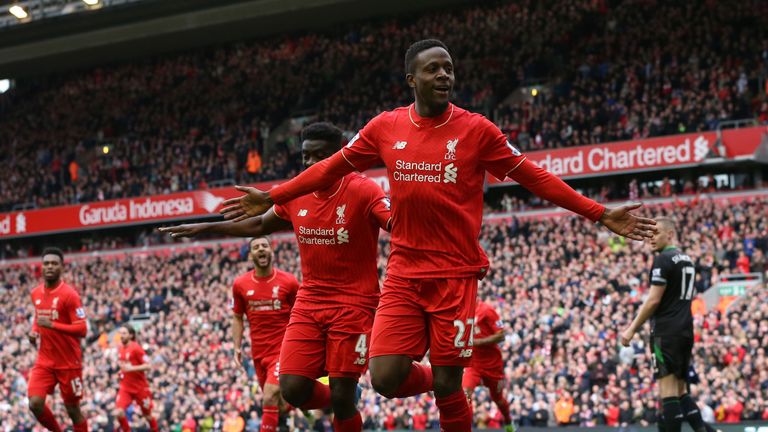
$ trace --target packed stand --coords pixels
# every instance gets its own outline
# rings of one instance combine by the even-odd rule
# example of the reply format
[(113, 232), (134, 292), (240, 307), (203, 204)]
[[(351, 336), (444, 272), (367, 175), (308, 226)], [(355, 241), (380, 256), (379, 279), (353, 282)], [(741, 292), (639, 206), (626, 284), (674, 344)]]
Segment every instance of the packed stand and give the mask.
[[(488, 276), (480, 284), (480, 294), (496, 308), (506, 323), (506, 337), (502, 347), (513, 415), (521, 425), (577, 424), (582, 425), (652, 424), (656, 419), (656, 395), (644, 336), (634, 339), (633, 348), (620, 349), (617, 337), (647, 292), (650, 256), (645, 245), (620, 240), (576, 217), (539, 220), (516, 219), (487, 223), (480, 239), (493, 264)], [(109, 430), (117, 385), (116, 341), (109, 333), (133, 314), (153, 314), (138, 336), (155, 365), (149, 375), (162, 430), (182, 430), (184, 424), (221, 425), (227, 416), (242, 417), (249, 430), (257, 430), (261, 411), (261, 396), (250, 365), (246, 374), (232, 365), (227, 300), (234, 277), (250, 268), (245, 247), (218, 247), (173, 254), (134, 254), (117, 259), (73, 261), (65, 278), (81, 290), (91, 329), (84, 354), (87, 395), (84, 407), (93, 427)], [(702, 382), (693, 390), (708, 421), (768, 420), (768, 307), (763, 286), (723, 315), (717, 309), (695, 315), (696, 341), (694, 360)], [(752, 271), (766, 274), (768, 245), (768, 199), (732, 204), (705, 199), (691, 206), (651, 209), (652, 214), (669, 214), (679, 219), (681, 247), (697, 261), (696, 290), (707, 291), (720, 275)], [(39, 267), (2, 267), (0, 337), (4, 340), (0, 370), (0, 423), (9, 430), (29, 430), (33, 421), (26, 408), (26, 381), (36, 353), (26, 340), (32, 309), (27, 293), (40, 280)], [(430, 394), (402, 400), (387, 400), (375, 393), (364, 379), (361, 407), (366, 429), (408, 428), (417, 430), (436, 427), (438, 415)], [(501, 417), (483, 388), (476, 389), (475, 419), (477, 427), (500, 427)], [(277, 267), (298, 274), (297, 248), (293, 242), (280, 242), (275, 250)], [(327, 415), (316, 411), (308, 416), (294, 409), (285, 424), (304, 430), (329, 422)], [(388, 250), (387, 238), (381, 238), (379, 265), (384, 272)], [(55, 409), (63, 416), (60, 402)]]
[[(403, 82), (403, 52), (410, 43), (422, 37), (442, 37), (457, 58), (457, 83), (454, 100), (459, 105), (482, 112), (496, 112), (495, 120), (525, 150), (634, 138), (714, 127), (721, 120), (756, 116), (768, 121), (768, 104), (755, 98), (757, 78), (765, 76), (768, 56), (766, 5), (757, 0), (746, 0), (733, 5), (701, 0), (687, 5), (553, 0), (550, 4), (529, 0), (521, 2), (499, 2), (408, 17), (350, 24), (324, 33), (296, 34), (50, 77), (19, 81), (17, 88), (0, 96), (0, 148), (0, 169), (7, 173), (0, 192), (0, 212), (25, 203), (39, 207), (204, 188), (215, 182), (248, 182), (289, 177), (299, 171), (296, 135), (276, 136), (277, 144), (266, 154), (265, 142), (277, 125), (296, 111), (314, 110), (318, 119), (333, 121), (349, 131), (355, 130), (380, 111), (409, 102), (411, 98)], [(555, 78), (554, 92), (531, 106), (497, 104), (515, 88), (541, 78)], [(646, 32), (649, 23), (668, 32)]]
[(503, 102), (495, 111), (495, 120), (518, 146), (527, 151), (643, 138), (687, 132), (715, 130), (722, 121), (756, 118), (762, 124), (768, 124), (768, 94), (763, 86), (768, 73), (768, 4), (760, 1), (716, 2), (703, 0), (690, 2), (615, 2), (609, 7), (601, 7), (585, 18), (583, 24), (571, 39), (558, 46), (558, 58), (563, 64), (554, 74), (538, 82), (546, 87), (538, 96), (521, 101)]

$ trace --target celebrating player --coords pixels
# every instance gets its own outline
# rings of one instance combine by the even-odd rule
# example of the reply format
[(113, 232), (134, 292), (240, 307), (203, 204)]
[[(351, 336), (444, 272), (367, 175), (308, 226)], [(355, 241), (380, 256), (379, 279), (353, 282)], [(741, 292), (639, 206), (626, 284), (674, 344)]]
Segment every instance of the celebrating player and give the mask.
[(41, 425), (51, 431), (63, 431), (46, 403), (46, 398), (58, 385), (68, 414), (72, 421), (74, 432), (88, 431), (87, 422), (80, 409), (80, 401), (83, 396), (81, 338), (86, 337), (87, 329), (84, 312), (79, 294), (61, 279), (63, 268), (63, 252), (57, 248), (46, 248), (42, 255), (42, 271), (44, 282), (32, 290), (31, 299), (35, 309), (35, 320), (29, 338), (34, 346), (39, 337), (40, 341), (37, 359), (30, 373), (28, 393), (30, 409)]
[(127, 324), (118, 329), (121, 343), (119, 350), (119, 358), (121, 373), (120, 389), (117, 396), (115, 416), (118, 420), (122, 432), (127, 432), (131, 430), (125, 411), (133, 401), (137, 402), (152, 431), (158, 432), (158, 425), (156, 419), (152, 416), (153, 400), (145, 372), (151, 369), (146, 353), (136, 340), (136, 331), (131, 325)]
[(249, 257), (255, 266), (254, 270), (248, 272), (236, 278), (232, 290), (232, 333), (235, 349), (235, 363), (242, 368), (241, 350), (244, 325), (242, 315), (246, 315), (248, 320), (252, 355), (258, 382), (264, 394), (264, 403), (261, 427), (261, 432), (272, 432), (277, 430), (280, 406), (284, 405), (280, 392), (278, 379), (280, 349), (299, 285), (295, 277), (291, 274), (274, 268), (273, 263), (274, 256), (270, 241), (266, 236), (251, 238)]
[[(303, 279), (283, 343), (280, 362), (280, 382), (283, 395), (289, 403), (305, 409), (324, 408), (331, 404), (334, 411), (334, 431), (360, 431), (362, 420), (355, 404), (356, 383), (367, 366), (369, 340), (379, 293), (377, 266), (377, 241), (380, 228), (388, 229), (390, 214), (385, 194), (374, 182), (358, 174), (348, 174), (330, 187), (271, 209), (264, 215), (241, 222), (221, 222), (202, 224), (191, 224), (161, 229), (177, 237), (209, 232), (239, 236), (260, 235), (293, 228), (299, 245)], [(314, 123), (302, 130), (302, 157), (304, 166), (308, 168), (338, 152), (342, 144), (342, 131), (328, 123)], [(328, 371), (330, 389), (314, 380)]]
[[(527, 160), (518, 150), (508, 143), (504, 134), (483, 116), (465, 111), (449, 102), (454, 82), (454, 64), (446, 46), (438, 40), (424, 40), (411, 45), (405, 56), (406, 80), (416, 97), (413, 104), (380, 114), (372, 120), (338, 153), (268, 192), (253, 188), (238, 186), (247, 195), (225, 201), (222, 212), (226, 217), (237, 221), (266, 212), (275, 203), (282, 204), (319, 189), (326, 189), (354, 170), (363, 171), (379, 163), (386, 165), (391, 189), (392, 211), (392, 245), (387, 274), (373, 328), (370, 357), (372, 384), (377, 391), (387, 397), (405, 397), (434, 389), (442, 429), (446, 431), (468, 431), (471, 427), (471, 413), (461, 386), (463, 367), (469, 365), (473, 348), (469, 345), (478, 279), (488, 270), (488, 260), (478, 243), (482, 214), (483, 190), (486, 170), (499, 179), (509, 176), (543, 198), (603, 224), (617, 233), (639, 240), (650, 236), (654, 229), (652, 220), (637, 217), (629, 212), (640, 204), (609, 209), (580, 195), (556, 177)], [(434, 380), (413, 360), (422, 357), (429, 348)]]
[(658, 381), (661, 395), (663, 423), (665, 432), (680, 432), (683, 419), (687, 420), (695, 432), (703, 432), (708, 430), (695, 403), (687, 392), (687, 379), (693, 346), (693, 320), (691, 310), (691, 301), (694, 295), (695, 268), (692, 259), (675, 246), (677, 239), (675, 223), (669, 218), (657, 218), (658, 231), (651, 241), (652, 248), (657, 254), (653, 262), (650, 278), (651, 286), (649, 294), (631, 324), (621, 335), (621, 344), (628, 346), (635, 333), (651, 317), (651, 337), (652, 359), (655, 377)]
[(492, 306), (479, 299), (476, 304), (474, 323), (474, 335), (473, 344), (474, 348), (471, 366), (464, 369), (462, 386), (469, 399), (477, 386), (482, 385), (488, 388), (491, 397), (504, 418), (506, 432), (514, 432), (515, 428), (510, 413), (509, 404), (504, 395), (506, 384), (504, 374), (504, 365), (501, 350), (498, 345), (504, 338), (504, 327), (503, 322)]

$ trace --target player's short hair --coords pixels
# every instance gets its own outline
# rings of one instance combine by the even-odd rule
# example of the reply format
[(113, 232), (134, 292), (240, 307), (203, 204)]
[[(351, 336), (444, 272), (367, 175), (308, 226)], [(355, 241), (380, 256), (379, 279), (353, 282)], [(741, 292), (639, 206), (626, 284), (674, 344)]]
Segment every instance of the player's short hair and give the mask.
[(320, 140), (328, 142), (339, 148), (342, 146), (343, 134), (341, 130), (330, 122), (315, 122), (304, 127), (301, 132), (301, 141), (310, 140)]
[(405, 68), (406, 74), (414, 73), (414, 61), (417, 55), (421, 52), (436, 47), (444, 48), (450, 55), (450, 51), (446, 45), (442, 41), (435, 39), (424, 39), (426, 40), (421, 40), (414, 43), (408, 48), (405, 54)]
[(123, 327), (128, 331), (132, 338), (132, 340), (136, 341), (136, 331), (134, 327), (132, 325), (128, 324), (124, 324)]
[(272, 240), (270, 236), (268, 235), (261, 235), (263, 236), (258, 236), (250, 238), (248, 242), (249, 248), (252, 247), (252, 243), (256, 240), (261, 239), (266, 239), (269, 243), (271, 247), (272, 243)]
[(63, 251), (59, 248), (55, 247), (47, 247), (42, 251), (41, 258), (43, 258), (47, 255), (55, 255), (59, 257), (61, 262), (63, 263), (64, 261), (64, 255)]
[(676, 232), (677, 229), (675, 221), (671, 218), (667, 217), (660, 217), (655, 219), (657, 223), (659, 226), (663, 226), (675, 232)]

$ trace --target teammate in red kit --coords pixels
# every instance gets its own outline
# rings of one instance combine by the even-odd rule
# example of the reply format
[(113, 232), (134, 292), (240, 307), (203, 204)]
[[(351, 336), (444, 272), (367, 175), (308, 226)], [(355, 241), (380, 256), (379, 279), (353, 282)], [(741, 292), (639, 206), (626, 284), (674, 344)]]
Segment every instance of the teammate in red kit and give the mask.
[(232, 333), (235, 349), (235, 362), (242, 368), (241, 350), (243, 327), (243, 313), (248, 317), (252, 356), (256, 372), (258, 382), (264, 394), (262, 421), (260, 431), (265, 432), (277, 431), (280, 405), (284, 405), (280, 392), (278, 379), (279, 373), (279, 359), (281, 346), (299, 285), (297, 280), (292, 274), (273, 268), (274, 257), (270, 241), (266, 236), (251, 238), (249, 257), (255, 266), (254, 270), (248, 272), (236, 278), (232, 290)]
[(498, 345), (504, 338), (504, 324), (492, 306), (479, 299), (476, 304), (474, 322), (473, 356), (470, 366), (464, 369), (462, 386), (468, 398), (472, 395), (476, 387), (482, 385), (488, 388), (491, 397), (504, 418), (506, 432), (514, 432), (515, 428), (510, 413), (509, 404), (504, 395), (506, 384), (504, 374), (504, 365), (501, 350)]
[[(282, 393), (288, 402), (304, 409), (332, 407), (334, 411), (334, 431), (361, 431), (362, 421), (355, 404), (357, 381), (367, 366), (369, 341), (379, 294), (377, 263), (377, 241), (380, 228), (389, 229), (390, 216), (389, 203), (380, 187), (370, 180), (358, 174), (348, 174), (328, 188), (273, 208), (264, 215), (241, 222), (222, 222), (185, 225), (161, 229), (175, 236), (192, 236), (205, 232), (242, 236), (257, 235), (293, 228), (300, 250), (303, 280), (283, 343), (280, 364), (280, 381)], [(304, 166), (308, 168), (334, 154), (342, 145), (342, 131), (328, 123), (314, 123), (302, 130), (302, 157)], [(328, 371), (330, 388), (314, 380)]]
[(47, 395), (52, 394), (58, 383), (66, 410), (73, 423), (73, 431), (79, 432), (88, 430), (87, 422), (80, 409), (80, 401), (83, 396), (81, 338), (85, 337), (87, 332), (86, 317), (79, 295), (74, 288), (62, 281), (61, 277), (63, 270), (63, 252), (57, 248), (46, 248), (42, 255), (42, 270), (44, 282), (32, 290), (31, 299), (35, 309), (35, 318), (29, 338), (33, 345), (40, 339), (37, 359), (30, 373), (28, 393), (30, 409), (41, 425), (51, 431), (58, 431), (62, 430), (49, 407), (45, 403)]
[(152, 431), (158, 432), (158, 425), (156, 419), (152, 416), (153, 400), (145, 372), (151, 369), (146, 353), (136, 340), (136, 330), (130, 325), (126, 324), (119, 329), (121, 344), (119, 351), (119, 359), (121, 371), (121, 382), (116, 401), (116, 408), (115, 417), (119, 420), (121, 432), (129, 432), (131, 429), (127, 419), (125, 411), (134, 401), (138, 404)]
[[(352, 171), (363, 171), (382, 162), (387, 168), (391, 191), (392, 213), (392, 244), (387, 273), (372, 332), (370, 368), (373, 387), (386, 397), (404, 397), (434, 389), (442, 429), (446, 431), (468, 431), (471, 427), (471, 413), (461, 386), (463, 367), (470, 363), (473, 348), (469, 345), (478, 279), (488, 270), (488, 260), (477, 242), (482, 221), (483, 189), (486, 170), (500, 180), (508, 176), (543, 198), (603, 224), (614, 232), (638, 240), (652, 236), (654, 221), (630, 214), (639, 204), (609, 209), (577, 193), (558, 178), (529, 161), (507, 141), (506, 136), (486, 118), (459, 108), (449, 102), (454, 82), (454, 64), (446, 46), (438, 40), (422, 40), (410, 46), (405, 55), (406, 82), (414, 90), (415, 102), (409, 106), (382, 113), (372, 120), (338, 153), (268, 192), (248, 187), (236, 186), (247, 195), (224, 201), (222, 212), (227, 218), (237, 221), (262, 214), (275, 204), (283, 204), (315, 190), (327, 188)], [(413, 361), (424, 355), (429, 348), (434, 379)]]

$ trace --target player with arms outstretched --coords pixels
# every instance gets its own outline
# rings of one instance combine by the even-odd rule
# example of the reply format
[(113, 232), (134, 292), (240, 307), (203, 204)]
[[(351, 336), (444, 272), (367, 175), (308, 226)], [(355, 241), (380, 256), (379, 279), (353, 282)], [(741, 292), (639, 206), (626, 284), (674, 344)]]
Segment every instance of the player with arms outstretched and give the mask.
[(242, 368), (242, 336), (244, 327), (243, 314), (248, 318), (252, 357), (259, 385), (264, 393), (262, 421), (260, 431), (265, 432), (276, 432), (279, 419), (279, 411), (284, 402), (281, 397), (278, 379), (279, 373), (279, 359), (281, 346), (299, 285), (297, 279), (291, 274), (273, 267), (274, 255), (269, 237), (261, 236), (251, 239), (249, 257), (254, 265), (254, 269), (240, 276), (235, 280), (232, 290), (232, 332), (236, 364)]
[[(288, 402), (303, 409), (324, 408), (330, 404), (334, 411), (334, 431), (359, 431), (363, 424), (355, 403), (356, 382), (367, 367), (369, 341), (379, 294), (377, 266), (377, 242), (379, 230), (389, 228), (390, 214), (388, 201), (380, 187), (371, 180), (352, 172), (327, 188), (275, 207), (263, 215), (240, 222), (222, 222), (186, 225), (161, 229), (175, 236), (192, 236), (206, 232), (240, 236), (259, 235), (293, 228), (299, 246), (303, 279), (283, 343), (280, 364), (280, 381), (282, 393)], [(317, 123), (306, 126), (302, 132), (302, 163), (307, 168), (335, 154), (342, 145), (342, 131), (328, 123)], [(330, 389), (314, 380), (328, 371)]]
[[(508, 176), (543, 198), (603, 224), (615, 232), (638, 240), (651, 235), (654, 221), (630, 214), (639, 204), (609, 209), (580, 195), (556, 177), (529, 161), (507, 141), (505, 135), (486, 118), (459, 108), (449, 102), (454, 83), (454, 64), (446, 46), (438, 40), (423, 40), (411, 45), (405, 56), (406, 81), (416, 97), (413, 104), (380, 114), (372, 120), (339, 152), (268, 192), (253, 188), (238, 186), (247, 195), (225, 201), (222, 214), (235, 221), (262, 214), (274, 204), (283, 204), (319, 189), (327, 189), (352, 171), (362, 171), (381, 163), (386, 166), (391, 190), (392, 224), (392, 247), (385, 281), (372, 332), (370, 368), (373, 387), (385, 397), (406, 397), (434, 389), (442, 429), (446, 431), (468, 431), (471, 427), (471, 413), (461, 386), (463, 367), (470, 365), (473, 347), (469, 346), (478, 280), (488, 270), (488, 260), (478, 243), (482, 220), (484, 179), (487, 170), (500, 180)], [(416, 362), (429, 350), (432, 376)]]
[(158, 428), (157, 420), (152, 416), (153, 400), (146, 374), (151, 368), (148, 357), (143, 349), (136, 340), (136, 331), (130, 324), (124, 324), (118, 331), (121, 343), (118, 354), (121, 373), (120, 387), (117, 395), (115, 416), (118, 420), (122, 432), (130, 432), (131, 429), (126, 414), (126, 409), (135, 401), (139, 406), (152, 431), (157, 432)]
[(657, 218), (658, 231), (650, 242), (653, 249), (657, 254), (654, 259), (650, 276), (651, 287), (649, 294), (629, 327), (622, 332), (621, 343), (628, 347), (638, 329), (650, 318), (651, 322), (651, 356), (654, 369), (654, 376), (658, 380), (662, 405), (663, 428), (665, 432), (680, 432), (683, 419), (688, 421), (695, 432), (702, 432), (714, 430), (704, 422), (696, 404), (689, 395), (687, 389), (687, 381), (693, 346), (694, 337), (691, 304), (694, 294), (695, 267), (692, 259), (676, 246), (677, 236), (675, 224), (670, 218)]
[(514, 432), (515, 428), (511, 417), (509, 404), (505, 397), (506, 380), (504, 374), (504, 365), (501, 350), (498, 344), (504, 340), (504, 324), (498, 314), (490, 304), (478, 299), (475, 310), (474, 325), (475, 330), (473, 343), (474, 349), (470, 367), (465, 368), (463, 377), (462, 386), (469, 399), (472, 395), (476, 387), (482, 385), (488, 388), (491, 398), (497, 406), (504, 418), (506, 432)]
[(63, 431), (46, 403), (46, 398), (58, 385), (68, 414), (72, 421), (74, 432), (83, 432), (88, 430), (87, 422), (79, 407), (83, 395), (81, 338), (85, 337), (87, 332), (86, 316), (79, 295), (75, 289), (63, 281), (61, 277), (64, 269), (64, 254), (59, 248), (46, 248), (42, 255), (42, 271), (44, 282), (32, 290), (31, 299), (35, 310), (34, 322), (30, 340), (34, 346), (39, 338), (40, 342), (37, 359), (30, 373), (28, 393), (30, 409), (41, 425), (51, 431)]

